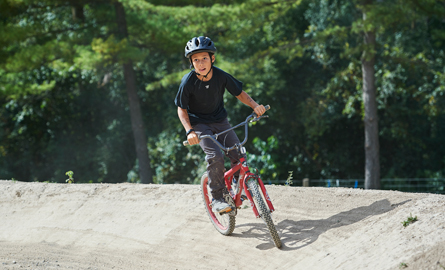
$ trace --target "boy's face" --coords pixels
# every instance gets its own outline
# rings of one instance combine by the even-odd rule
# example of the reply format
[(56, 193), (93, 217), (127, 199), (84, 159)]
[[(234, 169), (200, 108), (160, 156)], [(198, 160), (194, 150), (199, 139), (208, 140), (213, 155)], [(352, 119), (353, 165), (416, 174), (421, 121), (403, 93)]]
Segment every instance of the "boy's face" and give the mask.
[(191, 56), (191, 60), (196, 71), (200, 74), (206, 74), (210, 71), (211, 67), (211, 64), (215, 61), (215, 57), (213, 54), (211, 59), (210, 54), (207, 52), (203, 52), (199, 53), (196, 53)]

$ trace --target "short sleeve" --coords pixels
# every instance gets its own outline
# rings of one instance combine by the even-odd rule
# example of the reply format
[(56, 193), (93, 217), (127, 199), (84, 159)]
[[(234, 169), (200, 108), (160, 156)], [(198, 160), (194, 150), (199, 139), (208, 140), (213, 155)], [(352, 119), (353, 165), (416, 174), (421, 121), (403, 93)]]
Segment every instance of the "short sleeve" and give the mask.
[(175, 98), (175, 105), (183, 109), (188, 109), (190, 92), (187, 87), (187, 83), (189, 75), (190, 74), (186, 74), (182, 79), (179, 89)]
[(226, 77), (226, 88), (233, 96), (237, 96), (241, 94), (242, 92), (243, 83), (235, 78), (231, 75), (227, 73), (225, 73)]

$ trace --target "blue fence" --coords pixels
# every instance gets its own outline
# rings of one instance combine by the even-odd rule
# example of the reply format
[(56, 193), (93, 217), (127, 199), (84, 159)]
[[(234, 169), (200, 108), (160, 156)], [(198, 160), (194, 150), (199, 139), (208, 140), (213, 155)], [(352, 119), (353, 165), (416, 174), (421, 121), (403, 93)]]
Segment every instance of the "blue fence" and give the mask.
[[(381, 190), (395, 190), (405, 192), (432, 193), (445, 194), (445, 178), (412, 178), (408, 179), (381, 179)], [(307, 179), (308, 183), (308, 186), (325, 187), (336, 187), (359, 188), (364, 188), (364, 179)], [(291, 180), (266, 180), (265, 182), (269, 184), (275, 184), (284, 185), (289, 184), (293, 186), (304, 186), (303, 180), (299, 179), (293, 179)]]

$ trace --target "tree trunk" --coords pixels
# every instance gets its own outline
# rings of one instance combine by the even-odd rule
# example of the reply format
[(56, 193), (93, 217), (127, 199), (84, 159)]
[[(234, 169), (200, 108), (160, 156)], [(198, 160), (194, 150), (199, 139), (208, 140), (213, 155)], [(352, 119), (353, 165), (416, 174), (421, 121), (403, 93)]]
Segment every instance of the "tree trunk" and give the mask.
[[(126, 88), (129, 101), (130, 113), (133, 134), (134, 136), (136, 152), (139, 165), (139, 175), (142, 183), (148, 184), (153, 182), (147, 146), (147, 139), (145, 134), (141, 111), (136, 86), (136, 78), (131, 59), (123, 65), (125, 83), (126, 81)], [(116, 15), (119, 34), (122, 38), (127, 38), (128, 34), (124, 8), (122, 4), (116, 1), (115, 6)]]
[[(380, 189), (379, 139), (378, 132), (378, 121), (375, 84), (375, 71), (374, 67), (375, 59), (375, 49), (376, 37), (374, 31), (368, 31), (364, 33), (365, 52), (363, 52), (362, 61), (363, 85), (363, 98), (365, 114), (364, 116), (365, 136), (365, 189)], [(366, 13), (364, 9), (363, 14), (363, 20), (366, 25)], [(372, 0), (368, 0), (365, 5), (373, 3)]]

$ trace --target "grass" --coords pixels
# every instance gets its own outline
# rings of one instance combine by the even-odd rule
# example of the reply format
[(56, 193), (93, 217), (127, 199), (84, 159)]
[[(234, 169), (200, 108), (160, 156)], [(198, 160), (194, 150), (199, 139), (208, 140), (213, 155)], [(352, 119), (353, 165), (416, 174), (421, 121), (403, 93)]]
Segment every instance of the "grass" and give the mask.
[(293, 180), (293, 171), (289, 171), (289, 173), (288, 171), (289, 175), (286, 181), (285, 186), (291, 186), (293, 183), (292, 178)]
[(403, 226), (406, 227), (412, 223), (416, 222), (417, 220), (418, 222), (417, 216), (413, 217), (412, 216), (411, 212), (410, 215), (407, 219), (408, 220), (402, 221)]
[(67, 173), (66, 171), (66, 176), (67, 174), (69, 178), (65, 181), (70, 184), (73, 183), (74, 183), (73, 173), (74, 175), (73, 171), (68, 171)]

